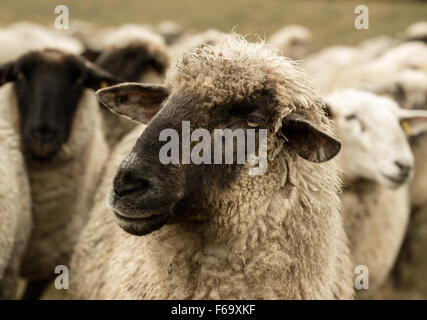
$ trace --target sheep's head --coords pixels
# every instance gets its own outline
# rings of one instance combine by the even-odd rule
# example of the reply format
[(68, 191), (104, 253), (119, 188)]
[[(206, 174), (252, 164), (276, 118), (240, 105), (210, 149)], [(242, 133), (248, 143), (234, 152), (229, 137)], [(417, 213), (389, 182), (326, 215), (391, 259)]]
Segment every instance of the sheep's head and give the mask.
[(123, 47), (115, 48), (110, 48), (101, 53), (99, 57), (96, 61), (97, 65), (117, 76), (128, 81), (140, 81), (144, 74), (150, 71), (153, 71), (160, 76), (163, 77), (168, 64), (168, 58), (163, 52), (150, 50), (148, 45), (143, 42), (135, 42)]
[(366, 179), (375, 181), (382, 185), (390, 187), (397, 187), (408, 181), (413, 174), (414, 159), (407, 138), (411, 135), (416, 135), (427, 130), (427, 112), (401, 109), (393, 100), (362, 91), (349, 89), (335, 92), (326, 98), (332, 118), (336, 121), (338, 133), (343, 142), (343, 149), (341, 155), (344, 174), (348, 180)]
[(103, 40), (105, 47), (100, 54), (95, 63), (112, 74), (124, 80), (132, 82), (136, 81), (141, 82), (153, 82), (152, 77), (158, 83), (162, 82), (169, 63), (168, 51), (165, 43), (161, 36), (152, 32), (146, 28), (141, 26), (129, 24), (120, 27), (105, 36)]
[(21, 129), (24, 146), (32, 157), (38, 160), (49, 160), (59, 151), (62, 145), (68, 140), (72, 126), (74, 115), (84, 88), (91, 88), (96, 90), (104, 86), (111, 85), (118, 82), (113, 76), (90, 63), (75, 55), (52, 49), (45, 50), (29, 52), (16, 60), (0, 67), (0, 85), (9, 82), (14, 82), (18, 105)]
[[(317, 163), (328, 161), (339, 152), (340, 143), (332, 137), (321, 107), (301, 75), (289, 61), (276, 55), (274, 51), (259, 44), (249, 44), (238, 38), (232, 38), (218, 47), (207, 46), (188, 52), (173, 66), (168, 75), (165, 86), (154, 86), (132, 83), (119, 85), (97, 91), (99, 100), (114, 112), (148, 125), (137, 141), (128, 157), (122, 162), (108, 197), (108, 202), (115, 214), (121, 227), (131, 234), (143, 235), (158, 229), (166, 223), (176, 221), (209, 220), (213, 216), (205, 216), (218, 208), (218, 202), (229, 208), (245, 193), (267, 196), (275, 188), (280, 188), (280, 180), (287, 175), (285, 164), (277, 173), (278, 166), (272, 164), (279, 154), (291, 161), (303, 161)], [(249, 139), (249, 131), (253, 132), (255, 140), (255, 152), (249, 155), (257, 155), (261, 158), (262, 131), (267, 133), (265, 161), (269, 158), (268, 169), (261, 175), (250, 175), (249, 171), (253, 165), (250, 161), (238, 162), (238, 151), (242, 144), (248, 148), (249, 141), (236, 139), (227, 144), (225, 139), (220, 141), (219, 162), (215, 147), (217, 142), (215, 132), (219, 129), (227, 129), (240, 132)], [(165, 145), (178, 147), (170, 155), (177, 150), (179, 162), (163, 164)], [(194, 135), (201, 127), (206, 134), (197, 135), (196, 140), (186, 135), (185, 130)], [(232, 163), (226, 164), (225, 156), (229, 149), (233, 155)], [(208, 155), (203, 163), (196, 163), (199, 155), (207, 151)], [(209, 149), (196, 149), (200, 138)], [(277, 179), (270, 179), (274, 169)]]

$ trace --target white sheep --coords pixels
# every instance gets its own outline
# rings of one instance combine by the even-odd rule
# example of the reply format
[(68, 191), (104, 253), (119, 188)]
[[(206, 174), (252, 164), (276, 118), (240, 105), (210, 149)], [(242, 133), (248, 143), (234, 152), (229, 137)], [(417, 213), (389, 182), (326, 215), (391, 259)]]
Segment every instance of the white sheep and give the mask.
[(268, 38), (268, 43), (280, 49), (283, 55), (292, 59), (299, 60), (303, 59), (309, 54), (312, 49), (312, 35), (309, 29), (303, 26), (299, 25), (290, 25), (282, 28)]
[[(307, 82), (306, 75), (270, 46), (248, 43), (237, 35), (228, 35), (224, 42), (214, 46), (207, 45), (190, 50), (181, 56), (169, 70), (164, 87), (136, 84), (126, 84), (104, 89), (98, 93), (100, 100), (115, 112), (142, 122), (151, 120), (135, 144), (140, 128), (124, 138), (114, 151), (99, 191), (90, 221), (80, 237), (71, 263), (70, 292), (73, 298), (128, 299), (351, 299), (353, 294), (347, 242), (340, 215), (338, 191), (340, 187), (335, 161), (330, 161), (338, 152), (341, 144), (332, 137), (330, 124), (322, 109), (322, 101)], [(159, 161), (159, 151), (163, 144), (159, 139), (159, 133), (165, 128), (173, 128), (181, 132), (182, 120), (189, 120), (193, 128), (219, 128), (268, 129), (267, 150), (268, 165), (263, 175), (248, 175), (249, 165), (162, 165)], [(109, 193), (108, 205), (115, 214), (108, 210), (104, 200), (114, 178), (113, 189)]]
[(0, 118), (0, 175), (2, 179), (0, 186), (0, 292), (0, 299), (11, 299), (16, 297), (16, 293), (20, 268), (30, 234), (32, 224), (31, 215), (31, 204), (29, 184), (21, 151), (19, 135), (10, 123)]
[(393, 266), (405, 235), (410, 210), (409, 206), (408, 183), (413, 174), (414, 159), (404, 130), (420, 133), (427, 130), (427, 125), (420, 125), (419, 118), (427, 122), (427, 111), (417, 111), (401, 109), (392, 99), (375, 95), (361, 90), (348, 89), (331, 93), (325, 99), (330, 109), (330, 113), (335, 121), (338, 135), (342, 141), (342, 150), (339, 156), (340, 164), (343, 170), (344, 186), (342, 197), (344, 224), (350, 240), (350, 248), (352, 255), (353, 269), (358, 265), (367, 265), (369, 272), (369, 290), (375, 292), (384, 284)]
[[(393, 275), (395, 286), (400, 292), (416, 292), (422, 297), (427, 297), (427, 283), (425, 280), (424, 273), (427, 266), (427, 262), (425, 258), (425, 253), (427, 245), (427, 237), (425, 220), (427, 216), (427, 198), (426, 194), (427, 186), (426, 180), (427, 174), (427, 165), (425, 160), (427, 156), (427, 136), (422, 133), (413, 135), (410, 140), (415, 160), (414, 177), (410, 183), (410, 191), (411, 217), (406, 237), (397, 261)], [(427, 74), (419, 70), (406, 70), (393, 77), (379, 81), (374, 85), (366, 85), (371, 90), (382, 95), (388, 96), (394, 99), (403, 107), (410, 109), (427, 109)], [(420, 125), (425, 121), (423, 118), (418, 118)]]
[(92, 90), (108, 84), (117, 83), (112, 76), (77, 56), (59, 50), (47, 49), (27, 53), (16, 60), (0, 66), (0, 85), (4, 84), (0, 90), (0, 108), (2, 116), (10, 119), (20, 133), (23, 148), (26, 155), (26, 166), (30, 181), (32, 201), (32, 214), (34, 226), (22, 268), (22, 275), (31, 281), (25, 296), (29, 298), (37, 297), (49, 280), (53, 278), (55, 267), (67, 263), (80, 230), (84, 225), (93, 200), (92, 194), (96, 191), (98, 178), (108, 154), (108, 149), (104, 139), (98, 103)]

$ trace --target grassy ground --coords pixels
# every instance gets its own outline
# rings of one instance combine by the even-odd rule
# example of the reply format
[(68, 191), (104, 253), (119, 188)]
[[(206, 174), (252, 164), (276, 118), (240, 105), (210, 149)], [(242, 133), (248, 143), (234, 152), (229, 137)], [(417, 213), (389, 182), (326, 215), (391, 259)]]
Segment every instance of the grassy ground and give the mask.
[[(54, 9), (57, 4), (64, 4), (69, 7), (70, 19), (77, 19), (89, 21), (102, 25), (116, 25), (127, 22), (142, 23), (156, 23), (163, 20), (172, 20), (195, 30), (202, 30), (213, 27), (225, 31), (229, 31), (236, 25), (238, 33), (270, 34), (282, 26), (292, 23), (299, 23), (307, 26), (314, 32), (316, 48), (332, 44), (354, 44), (363, 39), (379, 34), (389, 34), (394, 35), (402, 31), (407, 25), (420, 20), (427, 20), (427, 2), (419, 0), (302, 0), (295, 1), (287, 0), (217, 0), (213, 1), (193, 0), (125, 0), (64, 0), (60, 1), (50, 0), (0, 0), (0, 25), (19, 20), (30, 20), (47, 24), (52, 24), (55, 18)], [(360, 4), (368, 5), (370, 16), (370, 30), (355, 30), (354, 25), (354, 8)]]

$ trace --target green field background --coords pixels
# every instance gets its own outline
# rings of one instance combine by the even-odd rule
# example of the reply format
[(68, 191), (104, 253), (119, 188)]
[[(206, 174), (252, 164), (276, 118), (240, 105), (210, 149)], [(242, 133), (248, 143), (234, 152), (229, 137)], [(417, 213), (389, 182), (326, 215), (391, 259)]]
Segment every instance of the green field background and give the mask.
[[(365, 38), (380, 34), (386, 34), (395, 35), (402, 31), (411, 23), (422, 20), (427, 20), (427, 1), (405, 0), (368, 0), (364, 1), (356, 0), (301, 0), (297, 1), (283, 0), (218, 0), (214, 1), (200, 0), (155, 0), (75, 0), (71, 1), (31, 0), (0, 0), (0, 25), (19, 20), (28, 20), (52, 25), (55, 18), (54, 9), (56, 5), (63, 4), (69, 6), (70, 20), (76, 19), (93, 22), (99, 25), (118, 25), (124, 23), (145, 23), (154, 24), (164, 20), (173, 20), (185, 27), (196, 31), (200, 31), (210, 28), (216, 28), (225, 32), (231, 31), (233, 27), (237, 27), (238, 32), (244, 34), (250, 33), (268, 36), (282, 26), (293, 23), (301, 24), (310, 28), (314, 34), (315, 46), (317, 48), (333, 44), (354, 44)], [(368, 5), (370, 17), (370, 30), (355, 30), (354, 25), (355, 14), (353, 9), (360, 4)]]

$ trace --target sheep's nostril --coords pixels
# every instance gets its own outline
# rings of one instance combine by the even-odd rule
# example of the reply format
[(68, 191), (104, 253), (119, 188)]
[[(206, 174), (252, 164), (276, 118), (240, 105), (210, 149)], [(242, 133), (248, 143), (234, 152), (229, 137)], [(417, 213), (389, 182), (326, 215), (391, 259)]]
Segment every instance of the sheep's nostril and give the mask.
[(401, 162), (397, 161), (395, 161), (395, 165), (400, 169), (400, 176), (404, 177), (408, 177), (412, 169), (412, 166), (403, 164)]
[(148, 180), (133, 175), (129, 172), (119, 173), (114, 180), (113, 185), (113, 189), (116, 194), (121, 197), (135, 192), (143, 191), (149, 187), (149, 183)]

